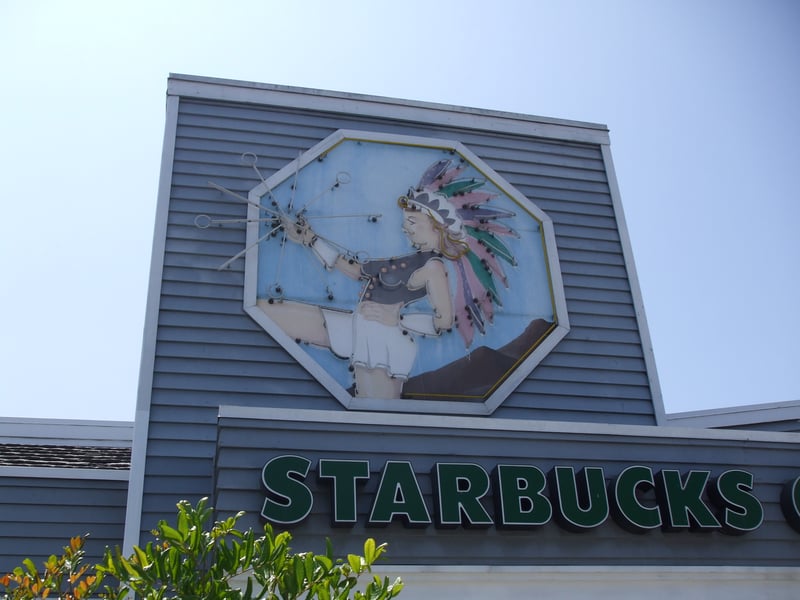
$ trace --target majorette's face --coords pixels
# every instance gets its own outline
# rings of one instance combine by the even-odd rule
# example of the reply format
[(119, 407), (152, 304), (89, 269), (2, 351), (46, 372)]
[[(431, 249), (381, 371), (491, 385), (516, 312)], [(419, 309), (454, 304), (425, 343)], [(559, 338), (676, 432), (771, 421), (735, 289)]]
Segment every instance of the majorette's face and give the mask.
[(438, 248), (439, 240), (439, 232), (435, 229), (433, 219), (423, 211), (403, 210), (403, 223), (402, 228), (414, 247), (423, 250), (434, 250)]

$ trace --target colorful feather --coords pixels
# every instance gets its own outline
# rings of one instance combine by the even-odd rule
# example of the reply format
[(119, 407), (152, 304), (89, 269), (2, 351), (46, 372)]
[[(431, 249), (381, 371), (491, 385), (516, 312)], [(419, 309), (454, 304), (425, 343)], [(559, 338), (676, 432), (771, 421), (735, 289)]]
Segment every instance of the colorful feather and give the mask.
[(494, 220), (514, 217), (515, 213), (501, 209), (476, 206), (472, 206), (468, 209), (464, 209), (472, 220), (478, 219), (479, 221)]
[(472, 293), (468, 284), (465, 270), (461, 259), (455, 261), (457, 279), (456, 294), (454, 300), (455, 318), (456, 320), (455, 325), (464, 342), (466, 349), (471, 346), (474, 336), (473, 315), (469, 309), (467, 297), (471, 303)]
[(492, 232), (480, 230), (473, 227), (466, 227), (467, 233), (471, 236), (481, 241), (486, 246), (489, 251), (498, 256), (513, 266), (516, 266), (516, 260), (511, 252)]
[(499, 298), (491, 272), (487, 269), (475, 253), (471, 251), (467, 251), (466, 256), (472, 268), (472, 272), (475, 276), (479, 284), (478, 289), (483, 289), (490, 293), (492, 297), (497, 302)]
[(449, 170), (444, 173), (440, 178), (438, 182), (440, 186), (441, 185), (447, 184), (454, 180), (465, 168), (461, 166)]
[[(487, 205), (497, 194), (479, 190), (486, 184), (485, 180), (474, 178), (457, 179), (466, 166), (452, 167), (452, 160), (444, 159), (431, 165), (421, 177), (415, 198), (421, 203), (425, 203), (443, 219), (447, 216), (452, 217), (444, 223), (456, 224), (460, 219), (464, 239), (469, 249), (465, 255), (454, 260), (456, 282), (453, 303), (455, 318), (455, 325), (467, 348), (472, 346), (476, 330), (483, 335), (486, 330), (486, 323), (493, 323), (495, 306), (503, 306), (495, 282), (495, 276), (508, 288), (508, 280), (501, 264), (501, 260), (516, 266), (516, 261), (509, 247), (500, 240), (499, 236), (519, 236), (514, 230), (499, 221), (515, 217), (515, 212)], [(435, 201), (437, 193), (446, 197), (452, 208), (447, 212)]]
[(458, 209), (467, 211), (486, 203), (487, 202), (498, 195), (485, 192), (472, 191), (468, 193), (451, 198), (451, 201)]
[(508, 280), (504, 270), (494, 254), (488, 250), (485, 244), (473, 237), (467, 236), (466, 241), (471, 250), (478, 256), (481, 262), (486, 261), (486, 268), (490, 269), (493, 275), (498, 277), (506, 288), (508, 288)]
[(511, 228), (496, 222), (487, 222), (481, 223), (480, 221), (464, 219), (463, 223), (465, 228), (469, 227), (477, 231), (485, 231), (494, 233), (499, 235), (510, 236), (517, 238), (519, 238), (519, 234)]
[[(477, 292), (473, 297), (473, 302), (480, 312), (482, 323), (493, 323), (494, 315), (495, 297), (491, 291), (484, 288), (480, 283), (475, 281), (477, 275), (475, 271), (467, 270), (468, 279), (471, 280), (471, 285), (473, 292)], [(485, 327), (479, 333), (485, 333)]]
[(439, 186), (436, 190), (439, 193), (447, 197), (451, 197), (458, 194), (465, 194), (484, 185), (485, 181), (472, 178), (470, 179), (456, 180), (444, 185)]
[(479, 321), (480, 325), (479, 330), (481, 334), (485, 334), (485, 328), (484, 324), (493, 322), (494, 310), (492, 291), (487, 289), (478, 276), (480, 269), (476, 271), (469, 258), (469, 254), (460, 260), (465, 263), (465, 271), (470, 290), (472, 291), (472, 304), (474, 308), (478, 313), (480, 317)]
[(452, 162), (451, 160), (443, 159), (433, 164), (425, 171), (420, 179), (418, 186), (420, 190), (430, 187), (435, 181), (443, 176)]

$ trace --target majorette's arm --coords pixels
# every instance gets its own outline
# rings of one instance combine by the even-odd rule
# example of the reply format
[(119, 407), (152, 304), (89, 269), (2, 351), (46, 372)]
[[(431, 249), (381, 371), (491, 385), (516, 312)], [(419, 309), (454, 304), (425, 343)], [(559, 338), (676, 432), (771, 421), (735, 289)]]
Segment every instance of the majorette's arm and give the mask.
[(310, 248), (326, 269), (330, 270), (335, 268), (350, 278), (357, 280), (363, 276), (360, 264), (354, 259), (343, 256), (341, 249), (329, 241), (317, 235), (304, 219), (293, 222), (286, 217), (282, 217), (283, 226), (287, 234), (287, 238), (294, 242)]

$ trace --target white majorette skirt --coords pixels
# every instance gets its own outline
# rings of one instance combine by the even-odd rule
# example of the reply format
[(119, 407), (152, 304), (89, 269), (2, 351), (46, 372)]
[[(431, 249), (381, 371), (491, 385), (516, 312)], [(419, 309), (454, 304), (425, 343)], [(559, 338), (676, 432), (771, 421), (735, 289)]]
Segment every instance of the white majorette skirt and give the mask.
[(376, 321), (368, 320), (358, 313), (331, 310), (322, 308), (322, 312), (324, 317), (332, 352), (338, 357), (350, 360), (351, 364), (371, 368), (383, 368), (393, 377), (404, 380), (408, 379), (416, 357), (416, 345), (410, 332), (403, 330), (399, 325), (391, 326)]

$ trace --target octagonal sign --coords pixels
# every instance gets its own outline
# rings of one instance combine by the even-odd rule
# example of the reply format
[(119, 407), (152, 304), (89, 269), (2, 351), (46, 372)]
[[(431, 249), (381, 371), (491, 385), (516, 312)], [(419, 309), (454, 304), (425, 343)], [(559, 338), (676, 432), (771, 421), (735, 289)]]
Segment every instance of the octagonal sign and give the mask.
[(244, 309), (348, 409), (460, 414), (491, 414), (569, 330), (552, 224), (547, 216), (460, 143), (444, 140), (339, 130), (249, 192)]

